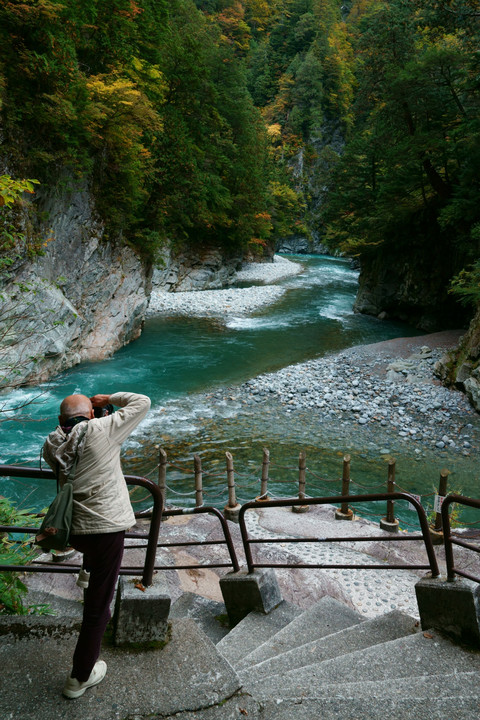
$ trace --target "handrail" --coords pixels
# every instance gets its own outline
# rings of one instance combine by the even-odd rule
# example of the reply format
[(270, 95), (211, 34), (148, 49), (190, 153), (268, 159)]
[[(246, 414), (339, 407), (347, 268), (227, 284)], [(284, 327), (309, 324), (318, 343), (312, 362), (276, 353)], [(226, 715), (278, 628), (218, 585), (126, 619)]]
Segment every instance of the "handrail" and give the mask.
[[(218, 563), (187, 565), (175, 565), (174, 567), (166, 565), (155, 565), (155, 570), (169, 570), (173, 569), (178, 570), (213, 568), (221, 568), (225, 567), (232, 568), (235, 573), (240, 569), (228, 524), (222, 513), (216, 508), (212, 506), (199, 506), (191, 508), (172, 508), (163, 510), (163, 518), (184, 515), (208, 513), (214, 515), (219, 521), (222, 528), (224, 539), (219, 540), (190, 541), (162, 543), (157, 543), (157, 547), (167, 548), (176, 547), (201, 546), (226, 544), (230, 558), (230, 563)], [(142, 514), (142, 517), (148, 517), (148, 514)]]
[(475, 508), (480, 509), (480, 500), (477, 500), (453, 493), (446, 496), (442, 504), (441, 511), (447, 571), (447, 580), (453, 581), (456, 575), (469, 579), (480, 584), (480, 578), (455, 567), (453, 555), (453, 545), (457, 545), (478, 553), (480, 552), (480, 548), (452, 536), (449, 513), (449, 506), (453, 503), (460, 504)]
[[(146, 587), (152, 585), (156, 551), (162, 515), (163, 501), (160, 489), (154, 482), (147, 478), (126, 474), (125, 479), (128, 485), (140, 486), (148, 490), (153, 498), (153, 507), (151, 511), (150, 529), (148, 534), (135, 534), (135, 537), (148, 538), (142, 578), (142, 584)], [(0, 465), (0, 477), (8, 476), (13, 477), (55, 479), (54, 471), (11, 465)], [(55, 572), (77, 572), (80, 566), (74, 565), (64, 565), (60, 568), (57, 563), (38, 563), (34, 565), (0, 565), (0, 571), (39, 572), (52, 572), (52, 566), (55, 566)], [(37, 532), (39, 528), (29, 528), (14, 526), (0, 526), (0, 532), (19, 533), (28, 533), (33, 534)], [(135, 575), (142, 571), (141, 567), (125, 567), (120, 570), (120, 574)], [(136, 517), (142, 517), (142, 513), (136, 513)], [(126, 536), (131, 537), (131, 533)]]
[[(440, 574), (429, 530), (428, 523), (423, 507), (417, 499), (408, 493), (400, 492), (389, 493), (341, 496), (316, 497), (305, 499), (284, 499), (268, 501), (254, 501), (244, 504), (239, 513), (239, 522), (249, 574), (256, 568), (272, 568), (277, 567), (288, 568), (345, 569), (349, 568), (362, 569), (430, 569), (433, 578)], [(245, 513), (250, 509), (256, 508), (291, 507), (308, 504), (315, 505), (385, 501), (386, 500), (406, 500), (416, 509), (422, 534), (410, 535), (386, 535), (379, 538), (370, 536), (366, 537), (301, 538), (249, 539), (245, 521)], [(257, 563), (253, 562), (250, 545), (255, 543), (298, 542), (359, 542), (366, 541), (373, 542), (378, 539), (383, 542), (423, 540), (429, 561), (429, 565), (409, 565), (405, 564), (385, 565), (320, 564), (284, 563)]]

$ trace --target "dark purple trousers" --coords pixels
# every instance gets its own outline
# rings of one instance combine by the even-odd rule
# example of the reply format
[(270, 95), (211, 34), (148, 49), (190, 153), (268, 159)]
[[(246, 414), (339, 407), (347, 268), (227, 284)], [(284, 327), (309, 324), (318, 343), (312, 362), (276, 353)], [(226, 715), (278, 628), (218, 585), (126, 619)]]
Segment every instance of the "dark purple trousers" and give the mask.
[(71, 535), (69, 544), (84, 555), (84, 567), (90, 571), (90, 578), (88, 587), (84, 593), (84, 605), (82, 625), (73, 657), (73, 664), (71, 676), (81, 682), (87, 680), (99, 656), (102, 639), (108, 622), (110, 618), (110, 607), (123, 556), (125, 531), (112, 533), (85, 535)]

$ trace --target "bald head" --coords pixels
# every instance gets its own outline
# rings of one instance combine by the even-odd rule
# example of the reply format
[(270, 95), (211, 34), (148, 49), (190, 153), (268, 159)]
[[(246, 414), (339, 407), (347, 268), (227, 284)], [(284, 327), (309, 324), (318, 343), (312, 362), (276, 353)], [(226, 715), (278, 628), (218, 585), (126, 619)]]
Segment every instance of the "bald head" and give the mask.
[(79, 416), (83, 416), (90, 419), (94, 416), (92, 404), (90, 400), (86, 395), (76, 394), (65, 397), (60, 406), (60, 412), (59, 419), (61, 424), (71, 417)]

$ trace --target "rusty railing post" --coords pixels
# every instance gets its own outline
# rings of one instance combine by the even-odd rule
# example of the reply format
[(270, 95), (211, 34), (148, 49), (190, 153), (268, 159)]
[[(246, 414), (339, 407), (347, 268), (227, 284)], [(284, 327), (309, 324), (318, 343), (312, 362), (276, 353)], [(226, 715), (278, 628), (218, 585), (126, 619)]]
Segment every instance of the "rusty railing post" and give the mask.
[[(394, 500), (387, 500), (387, 510), (386, 517), (380, 520), (380, 525), (381, 529), (391, 532), (398, 532), (399, 522), (394, 515)], [(388, 463), (387, 493), (395, 493), (395, 473), (396, 463), (395, 459), (391, 458)]]
[[(430, 529), (430, 535), (431, 535), (433, 544), (443, 544), (443, 527), (441, 511), (441, 501), (437, 499), (437, 505), (434, 525)], [(447, 492), (447, 487), (449, 472), (447, 469), (442, 469), (440, 473), (438, 492), (438, 498), (442, 498), (446, 496)]]
[[(343, 459), (342, 484), (342, 496), (348, 496), (350, 493), (350, 462), (351, 460), (350, 455), (346, 454)], [(341, 507), (335, 510), (335, 520), (344, 520), (351, 521), (354, 517), (353, 511), (348, 506), (348, 502), (342, 502)]]
[(268, 493), (269, 468), (270, 458), (270, 454), (268, 448), (263, 448), (262, 472), (260, 494), (257, 498), (256, 496), (256, 501), (265, 501), (269, 500)]
[(166, 502), (166, 479), (167, 459), (167, 455), (164, 449), (160, 448), (159, 451), (158, 478), (158, 486), (161, 492), (162, 498), (162, 512), (165, 508)]
[(200, 455), (196, 454), (194, 456), (194, 465), (195, 487), (195, 507), (202, 507), (204, 504), (203, 498), (202, 477), (202, 467)]
[[(303, 501), (306, 497), (305, 491), (306, 481), (306, 454), (302, 450), (299, 454), (299, 487), (298, 498)], [(299, 513), (303, 513), (309, 511), (309, 505), (296, 505), (292, 507), (292, 512)]]
[(238, 523), (238, 517), (241, 505), (237, 503), (235, 488), (233, 458), (230, 452), (225, 452), (226, 458), (227, 475), (228, 495), (228, 502), (224, 509), (224, 514), (225, 518)]

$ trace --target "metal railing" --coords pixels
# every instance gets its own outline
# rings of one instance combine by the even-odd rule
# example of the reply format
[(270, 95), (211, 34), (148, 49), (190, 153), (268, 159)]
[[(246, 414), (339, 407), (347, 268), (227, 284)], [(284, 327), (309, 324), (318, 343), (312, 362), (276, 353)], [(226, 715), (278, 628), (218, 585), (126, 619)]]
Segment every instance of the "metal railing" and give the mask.
[[(218, 509), (212, 506), (201, 506), (192, 508), (176, 508), (164, 509), (162, 518), (177, 516), (199, 514), (213, 514), (219, 521), (222, 529), (224, 540), (216, 540), (190, 541), (157, 543), (157, 547), (167, 549), (175, 547), (187, 547), (217, 545), (226, 545), (230, 558), (230, 562), (226, 563), (219, 563), (180, 565), (155, 565), (154, 570), (181, 570), (215, 568), (231, 568), (236, 573), (239, 569), (239, 565), (236, 554), (231, 535), (226, 519)], [(138, 514), (143, 518), (148, 518), (150, 515), (150, 511), (146, 511)], [(140, 537), (137, 535), (132, 535), (132, 537)]]
[[(239, 515), (239, 522), (249, 574), (256, 568), (299, 568), (332, 569), (379, 569), (383, 570), (406, 569), (429, 569), (433, 577), (440, 575), (424, 509), (415, 497), (403, 492), (359, 495), (318, 497), (305, 499), (284, 499), (269, 501), (249, 502), (242, 506)], [(245, 520), (245, 513), (250, 509), (259, 508), (263, 510), (276, 507), (294, 507), (300, 505), (317, 505), (384, 501), (406, 500), (416, 509), (421, 530), (421, 534), (390, 535), (357, 537), (343, 537), (261, 538), (257, 539), (249, 538)], [(254, 562), (251, 550), (251, 544), (288, 543), (376, 542), (423, 541), (429, 562), (429, 565), (411, 564), (340, 564), (266, 563)]]
[[(150, 512), (150, 527), (148, 533), (126, 533), (126, 538), (143, 538), (148, 540), (147, 544), (140, 547), (147, 548), (143, 567), (123, 566), (120, 570), (120, 574), (127, 575), (137, 575), (142, 573), (142, 585), (147, 586), (152, 584), (155, 567), (156, 551), (162, 515), (163, 500), (161, 492), (157, 484), (146, 478), (126, 474), (125, 479), (128, 485), (140, 486), (146, 489), (152, 494), (153, 506)], [(76, 573), (80, 570), (80, 565), (54, 562), (36, 562), (26, 565), (0, 565), (0, 571), (37, 572)], [(0, 477), (16, 477), (38, 479), (56, 479), (53, 471), (20, 466), (0, 465)], [(10, 534), (34, 534), (38, 533), (38, 528), (13, 526), (0, 526), (0, 532), (6, 532)], [(138, 512), (135, 517), (143, 517), (143, 512)]]
[(469, 579), (480, 584), (480, 578), (455, 567), (453, 555), (453, 544), (462, 547), (477, 553), (480, 553), (479, 547), (460, 539), (456, 536), (452, 536), (449, 512), (449, 508), (452, 503), (455, 503), (478, 509), (480, 509), (480, 500), (470, 498), (453, 493), (448, 495), (442, 503), (441, 513), (444, 537), (444, 542), (447, 570), (447, 580), (454, 580), (456, 575)]

